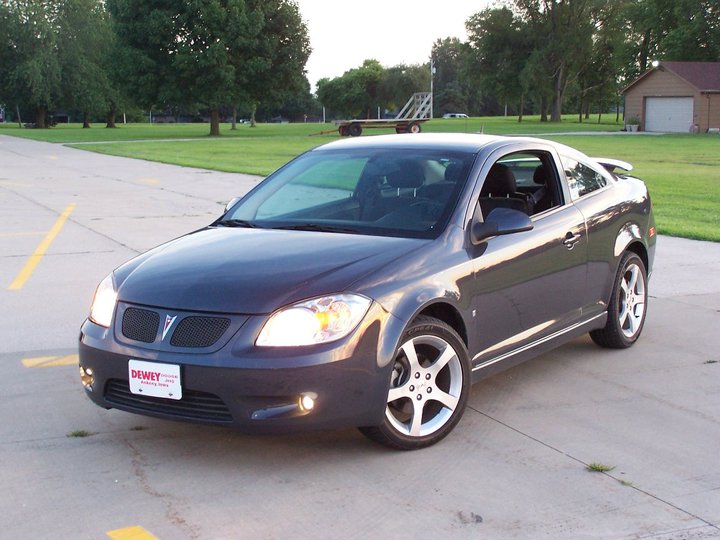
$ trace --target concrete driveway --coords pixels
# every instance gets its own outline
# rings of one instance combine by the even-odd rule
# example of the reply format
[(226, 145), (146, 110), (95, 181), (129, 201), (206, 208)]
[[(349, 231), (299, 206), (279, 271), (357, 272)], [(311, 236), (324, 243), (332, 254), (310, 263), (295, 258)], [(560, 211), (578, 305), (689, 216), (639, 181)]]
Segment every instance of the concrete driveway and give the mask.
[[(0, 486), (1, 538), (147, 539), (224, 538), (628, 538), (681, 539), (720, 538), (720, 244), (660, 237), (644, 336), (630, 351), (602, 351), (586, 337), (475, 386), (463, 421), (443, 443), (422, 451), (400, 454), (372, 444), (354, 430), (278, 437), (248, 437), (228, 429), (188, 425), (100, 409), (85, 398), (77, 372), (76, 339), (96, 284), (114, 267), (147, 248), (207, 224), (218, 215), (226, 201), (255, 185), (257, 178), (98, 155), (60, 146), (0, 136)], [(586, 470), (591, 462), (612, 467), (607, 473)]]

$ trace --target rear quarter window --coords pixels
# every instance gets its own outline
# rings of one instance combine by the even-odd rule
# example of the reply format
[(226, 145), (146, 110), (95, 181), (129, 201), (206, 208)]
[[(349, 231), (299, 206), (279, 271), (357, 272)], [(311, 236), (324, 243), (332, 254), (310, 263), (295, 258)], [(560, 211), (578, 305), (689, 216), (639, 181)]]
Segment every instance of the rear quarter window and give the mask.
[(608, 182), (607, 178), (599, 172), (595, 170), (588, 165), (577, 160), (566, 156), (561, 156), (561, 159), (572, 199), (575, 200), (600, 189), (606, 186)]

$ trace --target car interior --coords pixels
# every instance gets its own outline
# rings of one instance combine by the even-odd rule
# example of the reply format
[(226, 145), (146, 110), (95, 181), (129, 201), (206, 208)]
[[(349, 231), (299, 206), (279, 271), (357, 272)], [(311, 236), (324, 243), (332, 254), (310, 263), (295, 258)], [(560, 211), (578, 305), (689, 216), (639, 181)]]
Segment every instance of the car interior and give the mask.
[(480, 194), (479, 205), (483, 215), (487, 216), (494, 208), (507, 208), (523, 212), (530, 216), (542, 213), (560, 204), (559, 190), (550, 157), (545, 154), (517, 153), (504, 157), (496, 162), (491, 168), (484, 183)]
[(368, 163), (358, 183), (356, 195), (359, 206), (359, 220), (383, 227), (407, 229), (425, 229), (434, 226), (446, 210), (451, 197), (459, 191), (460, 183), (465, 177), (466, 164), (459, 160), (428, 158), (420, 158), (415, 159), (393, 160), (380, 160)]
[[(269, 197), (250, 219), (271, 220), (275, 227), (323, 226), (327, 227), (360, 228), (369, 233), (390, 234), (395, 231), (431, 232), (448, 216), (467, 176), (472, 156), (419, 155), (412, 156), (378, 155), (354, 162), (352, 166), (307, 168), (293, 175), (292, 180)], [(559, 205), (561, 200), (557, 177), (551, 156), (541, 152), (524, 152), (506, 155), (491, 167), (480, 193), (478, 210), (486, 217), (494, 208), (508, 208), (533, 216)]]

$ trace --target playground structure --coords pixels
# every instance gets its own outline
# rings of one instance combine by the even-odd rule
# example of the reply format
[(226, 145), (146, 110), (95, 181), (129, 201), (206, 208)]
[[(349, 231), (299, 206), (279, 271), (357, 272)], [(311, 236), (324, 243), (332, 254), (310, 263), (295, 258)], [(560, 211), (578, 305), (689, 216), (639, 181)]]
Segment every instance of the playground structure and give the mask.
[[(394, 128), (397, 133), (420, 133), (422, 129), (420, 125), (431, 118), (432, 102), (432, 92), (421, 92), (413, 94), (395, 118), (387, 119), (357, 119), (336, 121), (337, 131), (342, 136), (361, 136), (363, 129), (384, 128)], [(318, 133), (323, 134), (330, 133), (336, 130), (329, 130)]]

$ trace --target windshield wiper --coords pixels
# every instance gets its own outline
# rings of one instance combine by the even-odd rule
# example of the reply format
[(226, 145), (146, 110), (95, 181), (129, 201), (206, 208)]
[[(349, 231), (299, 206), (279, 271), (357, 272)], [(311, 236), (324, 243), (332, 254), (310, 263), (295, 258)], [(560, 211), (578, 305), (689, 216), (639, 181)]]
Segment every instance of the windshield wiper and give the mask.
[(341, 233), (358, 234), (357, 230), (349, 228), (313, 223), (304, 223), (300, 224), (290, 224), (271, 227), (274, 229), (307, 231), (324, 232), (334, 232)]
[(230, 227), (258, 228), (258, 225), (252, 222), (247, 220), (237, 219), (228, 219), (224, 220), (221, 220), (216, 223), (219, 225)]

